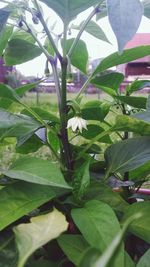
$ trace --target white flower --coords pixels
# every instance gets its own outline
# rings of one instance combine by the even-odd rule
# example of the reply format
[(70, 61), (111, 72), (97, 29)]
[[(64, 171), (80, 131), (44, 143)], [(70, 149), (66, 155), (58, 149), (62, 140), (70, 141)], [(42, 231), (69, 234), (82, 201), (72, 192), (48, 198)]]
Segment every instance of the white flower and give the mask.
[(74, 117), (68, 120), (67, 128), (72, 128), (73, 133), (74, 132), (78, 129), (79, 129), (79, 130), (82, 134), (82, 130), (83, 128), (87, 130), (87, 121), (78, 116)]

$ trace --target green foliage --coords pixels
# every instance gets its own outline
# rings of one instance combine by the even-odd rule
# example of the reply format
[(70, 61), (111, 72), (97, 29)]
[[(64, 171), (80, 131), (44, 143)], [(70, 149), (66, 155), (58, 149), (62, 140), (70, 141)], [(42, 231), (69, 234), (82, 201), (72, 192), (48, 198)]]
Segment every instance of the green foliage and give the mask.
[[(0, 151), (2, 155), (0, 163), (0, 230), (3, 230), (0, 237), (0, 267), (46, 267), (50, 266), (105, 267), (149, 267), (149, 250), (145, 250), (150, 242), (149, 227), (150, 223), (149, 216), (150, 211), (149, 196), (145, 194), (140, 195), (138, 190), (144, 181), (149, 180), (150, 170), (150, 99), (136, 93), (150, 86), (150, 80), (136, 80), (130, 83), (122, 93), (119, 86), (127, 79), (123, 74), (109, 69), (118, 65), (125, 64), (150, 55), (150, 45), (135, 47), (122, 51), (126, 44), (136, 32), (143, 13), (148, 17), (149, 6), (148, 1), (131, 0), (114, 1), (92, 0), (60, 0), (56, 1), (48, 0), (38, 0), (30, 1), (22, 0), (20, 1), (7, 1), (6, 9), (0, 9), (0, 54), (4, 59), (5, 63), (10, 66), (24, 63), (41, 55), (45, 56), (46, 68), (51, 70), (57, 95), (57, 103), (55, 113), (51, 105), (40, 107), (28, 102), (24, 95), (32, 89), (36, 89), (39, 83), (45, 81), (47, 77), (35, 82), (21, 86), (16, 85), (14, 89), (5, 84), (0, 84)], [(109, 42), (102, 28), (95, 22), (94, 17), (98, 20), (107, 15), (111, 26), (116, 36), (120, 53), (116, 52), (101, 60), (93, 72), (88, 69), (89, 56), (86, 44), (81, 38), (84, 31), (102, 41)], [(68, 76), (75, 85), (77, 80), (73, 80), (75, 68), (83, 73), (83, 85), (71, 100), (67, 94)], [(111, 97), (101, 100), (89, 100), (85, 103), (83, 94), (90, 84), (103, 91)], [(62, 27), (62, 32), (58, 34), (55, 24), (45, 17), (43, 3), (47, 5), (47, 9), (51, 8), (61, 19)], [(75, 18), (83, 11), (87, 11), (88, 16), (77, 26)], [(142, 243), (143, 257), (139, 251), (138, 241), (128, 246), (129, 241), (138, 237)], [(2, 150), (10, 154), (6, 162)], [(13, 146), (13, 156), (10, 150)], [(137, 202), (137, 198), (144, 201)]]

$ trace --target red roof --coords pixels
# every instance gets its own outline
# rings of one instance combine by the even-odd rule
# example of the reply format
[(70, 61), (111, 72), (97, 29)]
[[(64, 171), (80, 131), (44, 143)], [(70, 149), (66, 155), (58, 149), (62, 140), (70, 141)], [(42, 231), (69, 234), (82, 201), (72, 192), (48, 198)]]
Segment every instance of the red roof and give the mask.
[[(131, 41), (129, 41), (125, 47), (125, 49), (133, 48), (133, 47), (145, 45), (150, 45), (150, 33), (139, 33), (135, 34), (135, 35)], [(141, 59), (136, 60), (136, 62), (150, 62), (150, 56), (146, 56), (148, 57), (145, 57)]]

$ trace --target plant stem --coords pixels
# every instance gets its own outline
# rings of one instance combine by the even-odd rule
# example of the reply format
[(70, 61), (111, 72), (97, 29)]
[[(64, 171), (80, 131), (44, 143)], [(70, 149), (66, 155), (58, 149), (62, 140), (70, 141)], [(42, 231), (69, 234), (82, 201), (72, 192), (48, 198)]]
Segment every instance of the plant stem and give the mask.
[(97, 12), (98, 7), (94, 8), (94, 9), (87, 18), (82, 25), (80, 31), (79, 31), (77, 36), (74, 41), (68, 53), (68, 57), (70, 57), (72, 54), (76, 46), (77, 46), (78, 42), (79, 41), (81, 36), (87, 25), (92, 18)]
[(61, 60), (62, 57), (61, 54), (60, 54), (58, 49), (54, 41), (50, 32), (44, 19), (39, 5), (37, 1), (38, 0), (34, 0), (34, 2), (38, 12), (39, 12), (39, 19), (41, 23), (42, 24), (44, 29), (46, 33), (50, 43), (51, 43), (53, 48), (55, 52), (57, 57)]
[(75, 100), (77, 101), (82, 93), (83, 93), (89, 84), (93, 76), (93, 72), (88, 78), (81, 88), (77, 95), (76, 96)]
[[(125, 105), (123, 103), (121, 104), (122, 108), (122, 112), (124, 115), (128, 115), (126, 111)], [(124, 175), (124, 181), (128, 181), (129, 179), (129, 172), (125, 172)], [(125, 130), (123, 140), (127, 140), (129, 137), (129, 133), (126, 131)], [(127, 191), (129, 191), (128, 188)]]

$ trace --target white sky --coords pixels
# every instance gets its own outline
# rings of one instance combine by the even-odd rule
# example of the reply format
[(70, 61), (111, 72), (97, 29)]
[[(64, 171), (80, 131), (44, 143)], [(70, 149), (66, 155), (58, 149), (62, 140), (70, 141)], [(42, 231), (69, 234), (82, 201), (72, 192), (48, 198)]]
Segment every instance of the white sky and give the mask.
[[(93, 37), (87, 33), (83, 33), (81, 39), (85, 41), (86, 43), (90, 58), (92, 58), (92, 59), (105, 57), (114, 52), (117, 51), (117, 44), (116, 39), (112, 30), (109, 23), (107, 18), (103, 18), (97, 22), (99, 25), (101, 27), (112, 44), (111, 46), (108, 42), (104, 42)], [(21, 71), (21, 73), (26, 75), (27, 76), (34, 75), (40, 77), (42, 76), (45, 68), (45, 56), (43, 55), (33, 60), (23, 64), (17, 66), (17, 69)], [(46, 18), (50, 17), (49, 18), (50, 24), (51, 26), (56, 20), (57, 22), (55, 29), (55, 30), (58, 34), (62, 32), (62, 27), (61, 20), (57, 17), (55, 13), (49, 9), (44, 5), (43, 6)], [(150, 33), (150, 20), (143, 16), (140, 26), (138, 30), (139, 33)], [(90, 9), (85, 12), (81, 13), (78, 17), (73, 23), (78, 24), (86, 18), (90, 11)], [(69, 36), (74, 38), (74, 35)], [(0, 4), (0, 8), (1, 6), (3, 4)], [(76, 32), (78, 31), (73, 31)]]

